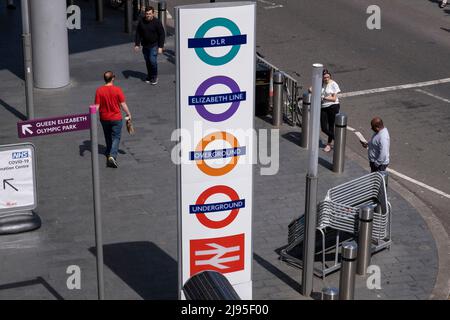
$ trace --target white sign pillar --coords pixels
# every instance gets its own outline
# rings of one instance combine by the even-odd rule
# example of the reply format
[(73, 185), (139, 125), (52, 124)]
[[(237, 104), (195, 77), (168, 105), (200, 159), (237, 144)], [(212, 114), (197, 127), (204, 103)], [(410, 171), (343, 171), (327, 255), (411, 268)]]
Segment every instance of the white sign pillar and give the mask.
[(253, 186), (252, 165), (254, 161), (253, 142), (255, 74), (255, 14), (256, 6), (254, 2), (232, 2), (181, 6), (176, 8), (177, 70), (177, 126), (181, 131), (181, 164), (178, 169), (179, 287), (180, 293), (185, 283), (194, 275), (206, 270), (212, 270), (224, 274), (242, 299), (252, 299), (252, 204)]

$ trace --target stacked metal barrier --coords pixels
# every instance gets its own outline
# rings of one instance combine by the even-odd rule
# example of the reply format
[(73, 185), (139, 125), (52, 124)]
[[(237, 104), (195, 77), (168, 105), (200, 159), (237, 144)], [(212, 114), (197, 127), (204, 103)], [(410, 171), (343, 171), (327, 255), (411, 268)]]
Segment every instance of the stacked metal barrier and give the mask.
[(389, 226), (390, 220), (390, 206), (388, 202), (384, 178), (382, 174), (376, 172), (340, 185), (329, 190), (324, 201), (319, 203), (319, 218), (318, 225), (323, 227), (331, 227), (335, 229), (355, 234), (357, 233), (359, 208), (363, 206), (371, 205), (375, 207), (377, 205), (381, 206), (381, 212), (374, 212), (373, 240), (379, 241), (388, 237), (390, 238), (390, 230)]
[[(319, 203), (318, 208), (318, 213), (317, 230), (321, 236), (321, 243), (322, 249), (315, 254), (322, 254), (322, 267), (315, 270), (318, 275), (323, 277), (327, 274), (340, 268), (340, 263), (338, 263), (338, 247), (342, 245), (340, 237), (342, 232), (355, 236), (358, 234), (358, 222), (359, 208), (363, 206), (370, 205), (379, 207), (374, 213), (372, 240), (374, 244), (373, 252), (376, 252), (391, 245), (391, 206), (387, 199), (387, 195), (384, 175), (378, 172), (375, 172), (356, 179), (335, 187), (329, 190), (324, 200)], [(290, 223), (288, 229), (288, 246), (280, 252), (281, 259), (292, 263), (301, 267), (302, 261), (288, 253), (302, 243), (304, 234), (304, 215)], [(330, 248), (326, 248), (325, 239), (330, 229), (338, 231), (333, 249), (335, 253), (334, 265), (326, 266), (325, 254)]]

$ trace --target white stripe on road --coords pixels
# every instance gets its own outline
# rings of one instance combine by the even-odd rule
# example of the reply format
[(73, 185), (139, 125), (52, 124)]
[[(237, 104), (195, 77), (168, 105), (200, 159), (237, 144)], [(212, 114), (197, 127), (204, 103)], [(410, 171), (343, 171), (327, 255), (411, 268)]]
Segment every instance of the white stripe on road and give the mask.
[[(407, 176), (392, 169), (388, 168), (387, 167), (387, 171), (398, 177), (399, 177), (419, 186), (424, 188), (437, 194), (446, 198), (450, 199), (450, 195), (442, 191), (430, 186), (423, 183)], [(347, 130), (354, 132), (356, 136), (357, 131), (355, 133), (356, 130), (352, 128), (347, 126)]]
[(446, 83), (450, 83), (450, 78), (444, 78), (446, 79), (442, 79), (424, 82), (394, 86), (374, 89), (364, 90), (352, 92), (344, 93), (340, 94), (339, 97), (342, 98), (358, 96), (364, 95), (384, 92), (401, 90), (429, 86)]
[(258, 0), (258, 2), (269, 5), (269, 6), (264, 7), (264, 9), (268, 9), (281, 8), (283, 7), (283, 5), (275, 3), (275, 2), (264, 0)]
[(450, 103), (450, 100), (444, 98), (433, 94), (426, 91), (420, 89), (416, 89), (415, 91), (429, 96), (437, 99), (447, 103)]
[(392, 169), (388, 168), (387, 167), (387, 171), (399, 177), (417, 185), (429, 190), (433, 192), (449, 199), (450, 199), (450, 195), (445, 193), (444, 192), (433, 187), (427, 185), (421, 182), (411, 178)]

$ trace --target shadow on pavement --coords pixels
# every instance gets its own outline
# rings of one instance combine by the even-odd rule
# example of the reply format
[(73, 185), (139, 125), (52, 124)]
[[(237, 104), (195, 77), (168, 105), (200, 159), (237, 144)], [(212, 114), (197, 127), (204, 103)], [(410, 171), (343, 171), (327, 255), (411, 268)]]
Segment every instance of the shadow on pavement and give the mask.
[(283, 139), (284, 138), (290, 142), (295, 144), (296, 145), (300, 146), (301, 141), (302, 133), (298, 132), (289, 132), (287, 133), (282, 135)]
[[(84, 157), (84, 154), (86, 151), (91, 152), (91, 141), (89, 140), (85, 140), (87, 141), (83, 141), (83, 144), (79, 146), (79, 153), (81, 157)], [(101, 155), (105, 155), (106, 150), (106, 146), (99, 144), (98, 147), (98, 154)], [(118, 153), (123, 155), (127, 153), (124, 150), (120, 149), (119, 149)]]
[[(124, 13), (119, 10), (115, 10), (106, 5), (104, 7), (104, 21), (100, 23), (95, 20), (95, 1), (79, 0), (75, 0), (74, 4), (80, 7), (81, 11), (81, 30), (68, 30), (69, 48), (69, 54), (73, 54), (83, 52), (130, 43), (130, 48), (133, 41), (134, 31), (130, 34), (124, 33)], [(20, 78), (24, 79), (23, 75), (22, 32), (20, 1), (16, 1), (17, 10), (0, 10), (0, 57), (0, 70), (6, 69)]]
[(4, 100), (0, 99), (0, 105), (2, 106), (8, 111), (14, 115), (14, 116), (23, 121), (27, 120), (27, 116), (22, 113), (10, 105), (5, 102)]
[[(104, 263), (133, 290), (145, 300), (156, 299), (178, 299), (177, 288), (178, 266), (176, 261), (152, 242), (139, 241), (141, 242), (131, 242), (111, 244), (104, 245)], [(88, 250), (95, 255), (95, 247)]]
[(279, 279), (294, 290), (298, 292), (301, 292), (301, 285), (279, 269), (271, 263), (266, 260), (257, 254), (255, 252), (253, 255), (254, 260), (260, 265)]
[(41, 277), (37, 277), (36, 279), (24, 281), (13, 283), (0, 285), (0, 291), (3, 290), (13, 289), (32, 286), (37, 285), (41, 285), (47, 289), (57, 300), (64, 300), (64, 299), (47, 281)]
[(148, 75), (142, 72), (130, 70), (124, 70), (126, 71), (122, 71), (122, 73), (125, 78), (125, 79), (134, 78), (144, 81), (146, 78), (147, 76)]
[(329, 162), (330, 161), (324, 159), (320, 157), (319, 157), (318, 161), (321, 166), (327, 169), (332, 170), (333, 168), (333, 164)]

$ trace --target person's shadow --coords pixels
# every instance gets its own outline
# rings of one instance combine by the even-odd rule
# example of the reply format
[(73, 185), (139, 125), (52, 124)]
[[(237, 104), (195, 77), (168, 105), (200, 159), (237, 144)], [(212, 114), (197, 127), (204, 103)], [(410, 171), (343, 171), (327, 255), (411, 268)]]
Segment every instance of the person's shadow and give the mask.
[(126, 71), (122, 71), (123, 76), (127, 79), (131, 78), (135, 78), (140, 80), (144, 82), (148, 75), (142, 72), (130, 70), (124, 70)]
[[(79, 146), (79, 153), (81, 157), (84, 157), (84, 153), (87, 151), (91, 152), (91, 141), (89, 140), (85, 140), (87, 141), (83, 141), (83, 144)], [(99, 144), (98, 145), (98, 154), (101, 155), (105, 155), (106, 151), (106, 146)], [(121, 149), (118, 150), (119, 154), (126, 154), (126, 152)]]

